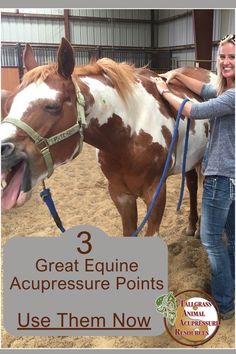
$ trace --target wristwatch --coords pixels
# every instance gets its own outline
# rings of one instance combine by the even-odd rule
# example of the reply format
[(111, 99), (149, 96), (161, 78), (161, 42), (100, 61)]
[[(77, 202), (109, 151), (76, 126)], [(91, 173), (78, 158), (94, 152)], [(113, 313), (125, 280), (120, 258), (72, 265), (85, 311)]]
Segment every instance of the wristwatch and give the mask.
[(171, 92), (167, 89), (162, 89), (161, 93), (162, 97), (164, 93)]

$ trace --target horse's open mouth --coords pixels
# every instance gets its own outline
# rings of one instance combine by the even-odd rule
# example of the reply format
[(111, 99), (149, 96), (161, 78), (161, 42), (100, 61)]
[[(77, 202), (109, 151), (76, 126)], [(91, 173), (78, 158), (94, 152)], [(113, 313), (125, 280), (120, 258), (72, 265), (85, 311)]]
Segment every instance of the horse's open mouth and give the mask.
[(17, 206), (23, 205), (29, 198), (29, 193), (28, 193), (31, 189), (30, 169), (29, 168), (27, 159), (23, 159), (11, 168), (7, 170), (1, 171), (1, 185), (2, 191), (1, 200), (3, 209), (8, 210), (13, 208)]

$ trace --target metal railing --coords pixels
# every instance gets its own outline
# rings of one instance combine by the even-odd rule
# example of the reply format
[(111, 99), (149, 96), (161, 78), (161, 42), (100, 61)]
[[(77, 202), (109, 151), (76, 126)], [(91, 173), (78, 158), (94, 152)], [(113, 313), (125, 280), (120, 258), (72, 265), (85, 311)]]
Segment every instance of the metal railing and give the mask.
[(200, 67), (201, 65), (201, 63), (210, 63), (211, 65), (211, 70), (212, 72), (216, 72), (216, 61), (214, 60), (210, 60), (198, 59), (185, 59), (173, 58), (172, 57), (171, 62), (172, 69), (175, 69), (186, 66), (196, 67)]
[[(146, 48), (136, 48), (92, 46), (85, 46), (73, 45), (75, 57), (75, 61), (77, 65), (83, 65), (89, 63), (90, 59), (94, 58), (98, 59), (103, 57), (107, 57), (119, 62), (126, 62), (133, 64), (137, 67), (142, 67), (148, 65), (153, 70), (159, 72), (163, 72), (185, 66), (191, 66), (196, 67), (201, 66), (201, 63), (211, 63), (211, 69), (214, 73), (216, 70), (215, 65), (217, 61), (205, 60), (201, 60), (181, 59), (177, 57), (173, 57), (173, 53), (169, 51), (163, 51)], [(9, 67), (18, 68), (19, 74), (20, 81), (24, 73), (23, 58), (23, 52), (25, 45), (21, 43), (13, 44), (3, 43), (1, 49), (1, 67)], [(58, 47), (55, 45), (37, 45), (33, 44), (32, 46), (37, 61), (40, 66), (49, 62), (55, 62), (57, 59), (57, 55)]]
[[(75, 61), (77, 65), (83, 65), (89, 63), (90, 59), (93, 58), (98, 59), (103, 57), (107, 57), (119, 62), (124, 61), (133, 64), (137, 67), (141, 67), (147, 65), (154, 69), (152, 65), (153, 59), (157, 51), (146, 48), (119, 48), (96, 46), (93, 47), (89, 46), (85, 47), (81, 46), (73, 46), (74, 49)], [(15, 44), (2, 44), (1, 51), (1, 67), (19, 68), (19, 77), (22, 77), (24, 70), (22, 56), (23, 58), (23, 52), (25, 45), (21, 43)], [(36, 60), (40, 66), (50, 62), (55, 62), (57, 59), (57, 55), (58, 47), (50, 45), (45, 46), (39, 45), (32, 45)]]

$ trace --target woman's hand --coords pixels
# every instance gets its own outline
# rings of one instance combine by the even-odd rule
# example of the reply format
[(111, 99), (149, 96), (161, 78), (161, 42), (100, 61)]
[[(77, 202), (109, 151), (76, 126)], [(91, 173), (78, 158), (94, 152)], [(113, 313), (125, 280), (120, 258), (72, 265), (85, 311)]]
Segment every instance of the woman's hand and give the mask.
[(158, 78), (155, 79), (156, 86), (160, 94), (162, 95), (163, 91), (164, 90), (168, 90), (168, 87), (166, 83), (163, 79), (158, 77)]
[[(185, 86), (186, 87), (200, 96), (204, 82), (202, 82), (189, 76), (187, 76), (178, 71), (174, 70), (175, 71), (170, 71), (166, 73), (162, 74), (159, 74), (158, 77), (163, 78), (165, 81), (166, 79), (166, 84), (171, 83), (172, 85), (172, 83), (176, 85), (181, 87)], [(174, 83), (173, 81), (174, 79)]]
[(160, 74), (157, 76), (160, 77), (164, 79), (165, 79), (167, 84), (174, 79), (178, 79), (177, 77), (179, 73), (175, 72), (166, 72), (168, 73)]
[[(165, 81), (163, 81), (163, 79), (159, 77), (154, 78), (156, 79), (153, 78), (154, 83), (155, 82), (157, 89), (161, 96), (169, 102), (171, 106), (173, 106), (177, 111), (181, 105), (183, 101), (183, 99), (177, 96), (170, 91), (169, 90), (167, 85)], [(182, 114), (188, 118), (190, 117), (190, 111), (193, 103), (189, 101), (184, 106)]]

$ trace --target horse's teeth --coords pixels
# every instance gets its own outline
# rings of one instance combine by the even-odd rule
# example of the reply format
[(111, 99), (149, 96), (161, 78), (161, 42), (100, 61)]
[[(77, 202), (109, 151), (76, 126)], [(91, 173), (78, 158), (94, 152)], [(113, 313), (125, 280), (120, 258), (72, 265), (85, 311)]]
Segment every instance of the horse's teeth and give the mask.
[(1, 182), (1, 186), (2, 190), (7, 186), (7, 184), (6, 180), (2, 180)]

